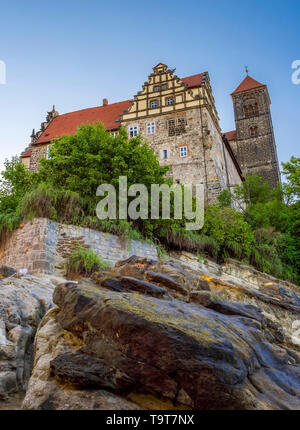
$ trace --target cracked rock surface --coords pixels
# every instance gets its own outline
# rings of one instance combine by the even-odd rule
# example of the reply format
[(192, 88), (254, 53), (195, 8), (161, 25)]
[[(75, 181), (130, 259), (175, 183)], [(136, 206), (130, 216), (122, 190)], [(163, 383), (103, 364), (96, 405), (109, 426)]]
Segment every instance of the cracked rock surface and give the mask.
[(299, 294), (279, 285), (263, 285), (258, 289), (237, 280), (229, 280), (217, 275), (212, 276), (173, 262), (160, 262), (131, 256), (128, 260), (117, 263), (111, 272), (95, 274), (92, 280), (83, 280), (78, 283), (64, 282), (56, 287), (53, 298), (57, 308), (50, 310), (43, 319), (35, 338), (34, 367), (22, 409), (251, 409), (300, 409), (300, 348), (291, 341), (290, 321), (300, 319)]
[(30, 377), (32, 368), (32, 356), (34, 337), (40, 322), (45, 313), (53, 306), (52, 298), (55, 287), (55, 283), (47, 277), (21, 276), (7, 270), (1, 273), (7, 277), (0, 279), (0, 410), (1, 408), (1, 403), (8, 399), (12, 394), (26, 390), (28, 381)]

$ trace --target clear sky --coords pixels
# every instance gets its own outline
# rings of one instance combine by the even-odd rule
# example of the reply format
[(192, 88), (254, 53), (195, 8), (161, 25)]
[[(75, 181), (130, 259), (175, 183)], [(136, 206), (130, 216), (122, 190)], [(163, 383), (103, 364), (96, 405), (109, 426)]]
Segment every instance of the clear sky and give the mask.
[(183, 77), (205, 71), (209, 72), (223, 132), (235, 129), (232, 103), (229, 95), (245, 77), (244, 66), (249, 66), (249, 75), (268, 86), (272, 102), (271, 107), (279, 160), (286, 161), (293, 155), (299, 156), (300, 116), (300, 85), (291, 84), (292, 62), (300, 59), (300, 0), (225, 0), (206, 1), (192, 0), (151, 0), (106, 1), (96, 0), (62, 0), (40, 1), (0, 0), (0, 59), (7, 64), (7, 85), (0, 85), (0, 168), (5, 159), (21, 152), (29, 144), (32, 128), (38, 129), (53, 104), (62, 113), (102, 104), (102, 99), (107, 97), (110, 103), (128, 99), (138, 92), (155, 64), (162, 62), (175, 69), (178, 76)]

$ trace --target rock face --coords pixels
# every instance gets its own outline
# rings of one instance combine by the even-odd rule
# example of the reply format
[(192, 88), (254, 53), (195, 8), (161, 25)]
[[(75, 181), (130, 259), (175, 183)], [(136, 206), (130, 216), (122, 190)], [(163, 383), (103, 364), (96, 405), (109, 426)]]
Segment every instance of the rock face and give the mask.
[(292, 340), (289, 322), (300, 319), (299, 294), (277, 285), (264, 285), (256, 289), (215, 276), (211, 276), (177, 263), (161, 262), (134, 257), (117, 264), (109, 274), (95, 274), (93, 281), (70, 282), (59, 284), (54, 293), (54, 301), (58, 308), (47, 312), (36, 335), (34, 368), (23, 405), (24, 409), (268, 409), (300, 409), (300, 348)]
[(39, 278), (32, 276), (20, 276), (4, 267), (1, 271), (2, 276), (9, 276), (0, 280), (0, 403), (6, 399), (9, 394), (19, 391), (25, 390), (32, 368), (32, 353), (34, 337), (38, 326), (43, 316), (53, 304), (52, 297), (55, 286), (54, 282), (46, 278)]
[[(57, 320), (58, 309), (54, 308), (49, 311), (42, 321), (35, 339), (35, 353), (33, 373), (31, 377), (23, 404), (23, 409), (44, 410), (83, 410), (87, 409), (91, 410), (98, 409), (107, 410), (138, 409), (138, 406), (131, 402), (103, 389), (93, 389), (93, 383), (86, 384), (76, 383), (81, 379), (86, 382), (99, 368), (101, 372), (101, 365), (97, 365), (97, 361), (94, 363), (86, 356), (87, 361), (84, 368), (74, 361), (70, 366), (68, 361), (63, 362), (65, 356), (76, 354), (76, 350), (83, 345), (83, 341), (68, 331), (64, 330)], [(57, 357), (57, 361), (69, 376), (70, 380), (66, 376), (65, 381), (54, 378), (51, 371), (50, 364), (53, 357)], [(103, 377), (110, 375), (103, 368), (102, 373)], [(75, 385), (90, 389), (77, 389)], [(72, 378), (71, 372), (74, 372), (74, 378)], [(72, 382), (76, 382), (74, 386), (71, 385)], [(85, 373), (88, 368), (89, 372)]]

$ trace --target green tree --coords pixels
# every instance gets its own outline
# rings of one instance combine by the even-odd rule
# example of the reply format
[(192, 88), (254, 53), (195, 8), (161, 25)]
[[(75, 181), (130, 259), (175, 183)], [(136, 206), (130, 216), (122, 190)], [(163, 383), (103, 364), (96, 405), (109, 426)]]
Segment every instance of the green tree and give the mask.
[(291, 157), (290, 162), (282, 163), (283, 169), (282, 173), (285, 175), (287, 182), (283, 185), (285, 194), (288, 202), (294, 202), (300, 199), (300, 158), (295, 157)]
[(4, 163), (5, 169), (2, 173), (2, 179), (0, 179), (0, 213), (2, 214), (16, 211), (19, 201), (24, 195), (31, 187), (33, 183), (33, 175), (25, 168), (23, 164), (17, 156), (13, 156), (11, 160), (6, 159)]
[(129, 139), (125, 129), (121, 128), (119, 135), (115, 137), (105, 130), (104, 125), (100, 124), (96, 126), (90, 125), (84, 125), (79, 128), (76, 134), (63, 137), (53, 143), (49, 152), (51, 159), (40, 159), (41, 167), (39, 171), (40, 181), (48, 182), (55, 186), (79, 193), (95, 202), (98, 200), (96, 193), (97, 187), (101, 184), (111, 184), (117, 189), (120, 176), (127, 176), (128, 187), (136, 183), (145, 184), (149, 190), (151, 184), (160, 184), (168, 182), (165, 177), (168, 167), (161, 167), (153, 150), (138, 137)]

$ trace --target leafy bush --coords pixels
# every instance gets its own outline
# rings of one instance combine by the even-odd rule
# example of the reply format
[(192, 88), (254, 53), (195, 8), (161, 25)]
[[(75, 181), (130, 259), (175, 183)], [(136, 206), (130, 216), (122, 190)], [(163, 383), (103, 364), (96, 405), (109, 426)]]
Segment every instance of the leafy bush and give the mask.
[(166, 248), (170, 250), (171, 249), (184, 250), (189, 252), (201, 254), (212, 258), (217, 259), (220, 247), (217, 241), (213, 237), (208, 236), (184, 229), (183, 227), (170, 227), (170, 228), (161, 230), (158, 235), (160, 242), (163, 243)]
[(89, 276), (96, 271), (108, 269), (110, 267), (109, 263), (105, 262), (95, 253), (91, 249), (86, 249), (82, 246), (78, 245), (72, 252), (71, 255), (67, 258), (66, 265), (66, 275), (68, 276), (76, 274), (84, 275), (85, 276)]
[(85, 211), (85, 202), (78, 194), (68, 190), (56, 189), (50, 185), (45, 183), (41, 183), (30, 191), (26, 193), (19, 203), (18, 210), (24, 219), (32, 219), (35, 217), (45, 217), (57, 221), (75, 224), (75, 225), (81, 222), (84, 217)]
[(216, 241), (219, 245), (218, 261), (222, 261), (229, 256), (234, 258), (241, 259), (248, 258), (255, 240), (253, 233), (250, 226), (244, 219), (242, 214), (230, 208), (221, 208), (216, 205), (212, 205), (206, 209), (204, 226), (202, 232)]

